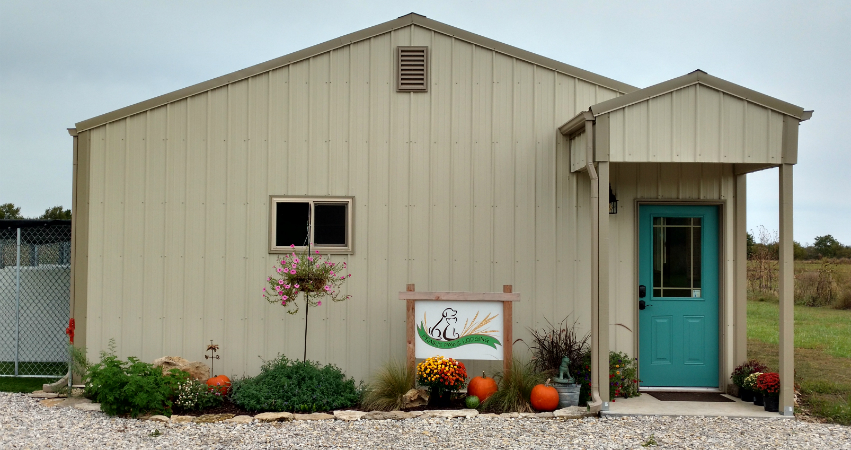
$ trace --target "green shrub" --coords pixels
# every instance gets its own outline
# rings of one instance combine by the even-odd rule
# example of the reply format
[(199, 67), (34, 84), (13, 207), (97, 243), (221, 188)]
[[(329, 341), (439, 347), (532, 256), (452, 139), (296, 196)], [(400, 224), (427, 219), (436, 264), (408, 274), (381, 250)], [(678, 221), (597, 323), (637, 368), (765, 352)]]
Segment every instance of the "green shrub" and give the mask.
[(360, 400), (360, 392), (353, 379), (346, 377), (338, 367), (331, 365), (319, 367), (318, 363), (310, 361), (292, 361), (281, 354), (278, 358), (263, 363), (260, 375), (233, 381), (230, 398), (235, 404), (249, 411), (283, 411), (305, 413), (330, 410), (354, 406)]
[(406, 364), (395, 361), (390, 361), (380, 369), (378, 373), (374, 375), (365, 389), (361, 403), (361, 407), (368, 410), (380, 410), (385, 411), (400, 410), (404, 404), (404, 394), (414, 387), (415, 371), (409, 370)]
[(114, 352), (114, 340), (110, 340), (109, 351), (102, 351), (100, 362), (90, 367), (86, 381), (85, 396), (101, 404), (102, 411), (109, 415), (129, 415), (133, 417), (146, 413), (171, 416), (172, 402), (179, 384), (188, 378), (188, 373), (175, 369), (170, 370), (170, 376), (163, 375), (162, 369), (141, 361), (132, 356), (126, 361), (119, 360)]
[(212, 389), (204, 383), (193, 379), (188, 379), (178, 384), (174, 405), (176, 408), (185, 411), (201, 410), (221, 405), (224, 400), (224, 396), (218, 390)]
[(535, 370), (534, 365), (527, 363), (523, 363), (513, 358), (510, 372), (506, 374), (499, 373), (494, 376), (498, 383), (498, 391), (491, 395), (481, 406), (483, 410), (495, 412), (533, 412), (530, 402), (531, 392), (535, 385), (543, 383), (546, 379), (546, 375)]

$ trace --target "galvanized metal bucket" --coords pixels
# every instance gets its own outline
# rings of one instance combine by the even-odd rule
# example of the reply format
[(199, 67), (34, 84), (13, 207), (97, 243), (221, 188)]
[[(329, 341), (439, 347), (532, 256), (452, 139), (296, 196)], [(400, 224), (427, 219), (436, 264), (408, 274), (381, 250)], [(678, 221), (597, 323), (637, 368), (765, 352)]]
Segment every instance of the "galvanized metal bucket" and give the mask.
[(552, 383), (559, 395), (559, 399), (558, 408), (564, 408), (572, 406), (578, 406), (581, 385), (577, 384), (566, 384)]

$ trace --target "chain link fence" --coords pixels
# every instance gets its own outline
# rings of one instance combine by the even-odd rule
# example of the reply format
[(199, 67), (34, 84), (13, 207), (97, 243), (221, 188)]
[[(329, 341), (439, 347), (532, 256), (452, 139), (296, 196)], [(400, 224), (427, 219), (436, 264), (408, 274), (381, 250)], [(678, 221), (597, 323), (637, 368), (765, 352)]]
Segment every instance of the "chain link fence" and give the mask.
[(0, 220), (0, 376), (37, 377), (64, 376), (68, 369), (68, 340), (65, 331), (70, 315), (70, 271), (71, 225), (69, 220)]

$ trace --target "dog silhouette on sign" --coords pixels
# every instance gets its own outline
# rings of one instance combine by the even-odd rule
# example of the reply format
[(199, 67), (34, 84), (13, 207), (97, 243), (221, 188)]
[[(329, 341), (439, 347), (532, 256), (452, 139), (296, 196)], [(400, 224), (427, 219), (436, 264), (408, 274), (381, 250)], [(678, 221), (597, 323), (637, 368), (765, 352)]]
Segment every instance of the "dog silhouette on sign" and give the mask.
[(449, 341), (460, 337), (456, 330), (454, 324), (458, 322), (457, 315), (457, 311), (452, 308), (446, 308), (442, 313), (441, 319), (427, 331), (432, 338), (439, 340)]

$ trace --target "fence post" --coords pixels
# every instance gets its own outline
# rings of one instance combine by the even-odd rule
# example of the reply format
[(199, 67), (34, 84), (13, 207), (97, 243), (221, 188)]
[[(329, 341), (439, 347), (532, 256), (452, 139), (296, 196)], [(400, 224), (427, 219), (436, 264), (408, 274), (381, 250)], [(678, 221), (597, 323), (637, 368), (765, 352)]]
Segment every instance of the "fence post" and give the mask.
[(20, 291), (21, 293), (20, 285), (21, 255), (21, 229), (17, 227), (16, 256), (16, 320), (15, 357), (15, 376), (19, 376), (19, 359), (20, 337)]

